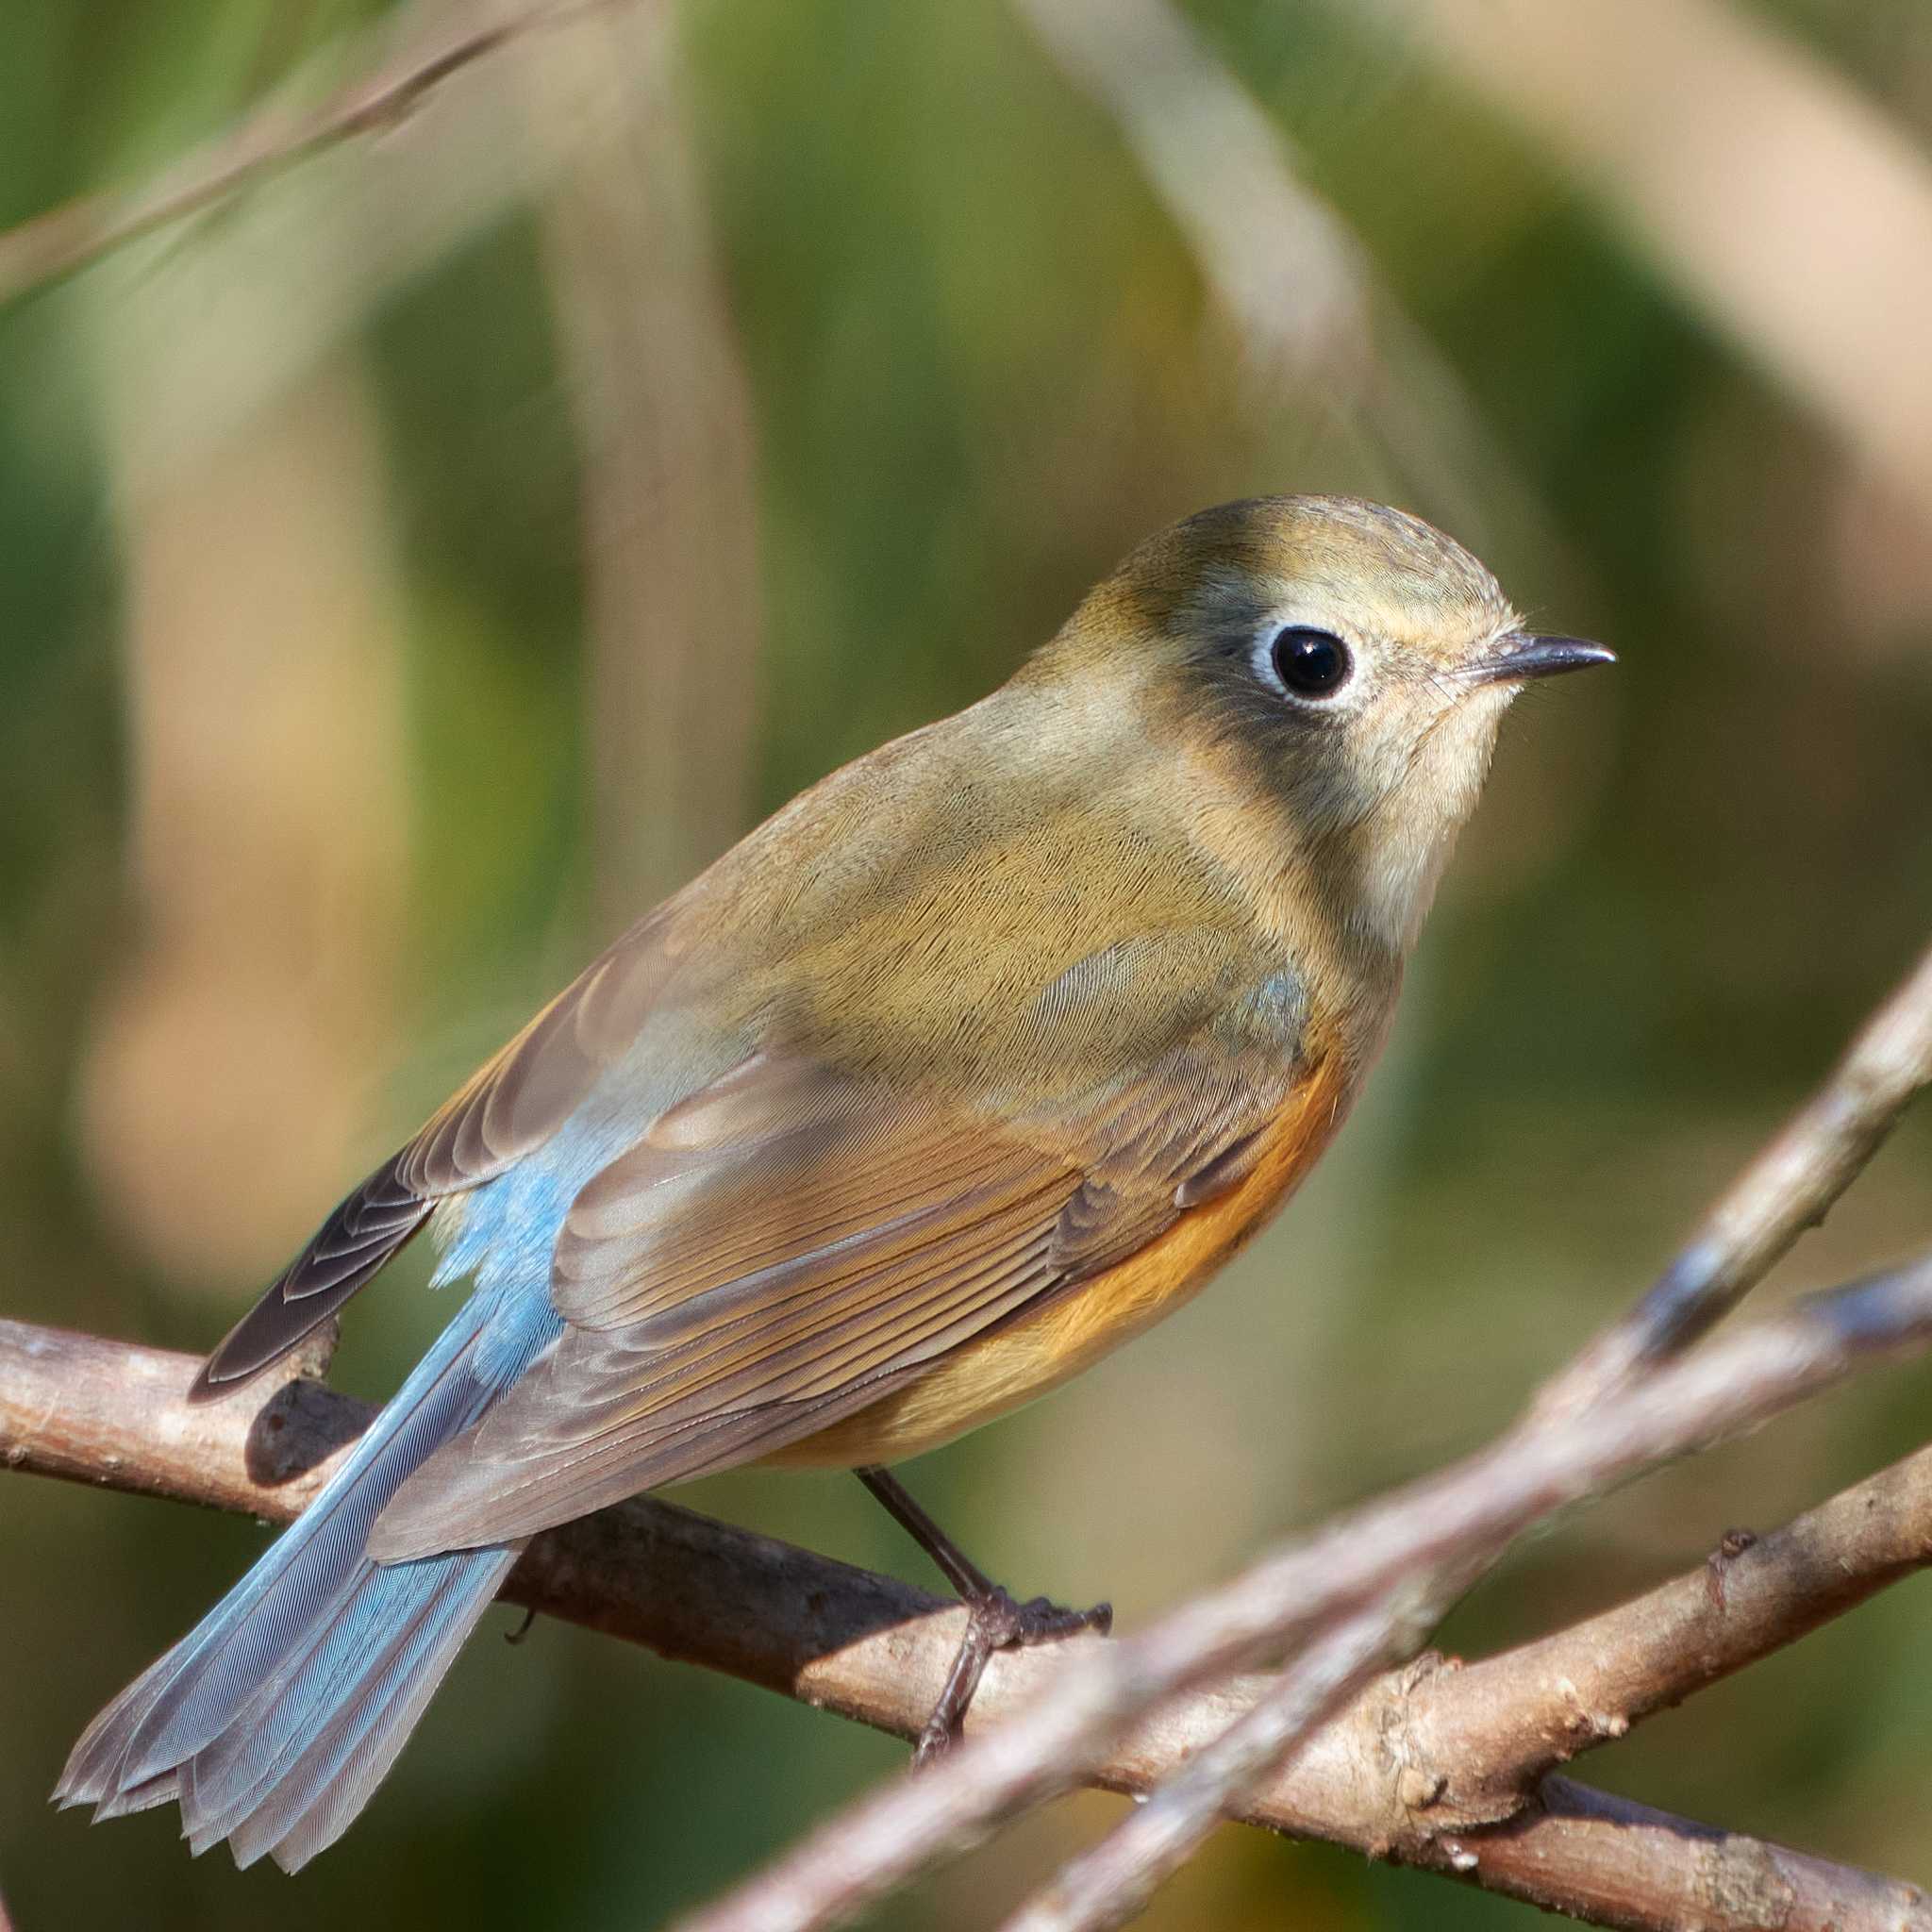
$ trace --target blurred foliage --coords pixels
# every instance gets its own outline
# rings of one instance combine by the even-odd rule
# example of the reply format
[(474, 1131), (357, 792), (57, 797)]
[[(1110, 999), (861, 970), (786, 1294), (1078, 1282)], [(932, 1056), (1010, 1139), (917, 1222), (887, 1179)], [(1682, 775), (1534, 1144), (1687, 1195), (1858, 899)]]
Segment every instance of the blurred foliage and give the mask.
[[(0, 1201), (7, 1314), (198, 1347), (333, 1198), (598, 942), (584, 736), (609, 662), (588, 629), (585, 446), (555, 249), (532, 40), (458, 82), (397, 133), (334, 154), (0, 314)], [(1208, 1297), (1071, 1391), (919, 1466), (911, 1480), (967, 1545), (1017, 1585), (1146, 1617), (1278, 1533), (1475, 1441), (1652, 1267), (1923, 941), (1932, 900), (1932, 575), (1925, 531), (1625, 246), (1546, 159), (1395, 40), (1300, 0), (1202, 0), (1191, 19), (1258, 98), (1474, 400), (1509, 470), (1465, 489), (1536, 507), (1468, 536), (1539, 619), (1615, 642), (1620, 671), (1524, 702), (1424, 945), (1391, 1058), (1342, 1146), (1281, 1224)], [(697, 0), (682, 12), (680, 93), (758, 440), (756, 807), (999, 680), (1134, 539), (1198, 505), (1262, 488), (1407, 492), (1398, 466), (1298, 393), (1256, 395), (1190, 257), (1110, 124), (999, 8)], [(513, 1655), (477, 1638), (388, 1787), (343, 1845), (297, 1880), (185, 1857), (166, 1813), (89, 1834), (42, 1803), (79, 1725), (245, 1565), (259, 1531), (121, 1497), (0, 1484), (0, 1886), (19, 1927), (649, 1926), (725, 1882), (900, 1760), (898, 1747), (739, 1686), (547, 1625)], [(1592, 1761), (1589, 1774), (1695, 1815), (1932, 1878), (1922, 1790), (1932, 1712), (1924, 1587), (1907, 1587)], [(370, 58), (376, 5), (15, 1), (0, 84), (0, 226), (87, 190), (148, 175), (285, 85), (310, 100)], [(1527, 1550), (1455, 1615), (1444, 1642), (1471, 1651), (1532, 1633), (1695, 1560), (1733, 1524), (1775, 1522), (1923, 1436), (1924, 1370), (1894, 1373), (1615, 1499)], [(1147, 1916), (1152, 1926), (1476, 1927), (1530, 1915), (1412, 1875), (1227, 1830)], [(1932, 134), (1932, 38), (1917, 0), (1758, 8), (1924, 143)], [(1780, 1279), (1823, 1282), (1924, 1241), (1932, 1123), (1918, 1119)], [(981, 1926), (1115, 1812), (1082, 1797), (877, 1915), (881, 1926)], [(875, 1565), (919, 1566), (851, 1482), (753, 1474), (698, 1486), (696, 1504)], [(409, 1261), (354, 1312), (344, 1379), (391, 1380), (438, 1319)]]

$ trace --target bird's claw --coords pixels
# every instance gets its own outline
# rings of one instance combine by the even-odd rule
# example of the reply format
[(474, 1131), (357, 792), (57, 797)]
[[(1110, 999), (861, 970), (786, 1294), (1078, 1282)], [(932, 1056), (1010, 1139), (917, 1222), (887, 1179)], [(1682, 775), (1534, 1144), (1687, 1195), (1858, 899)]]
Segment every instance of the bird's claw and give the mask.
[(1020, 1604), (1003, 1588), (996, 1587), (989, 1592), (965, 1599), (969, 1621), (945, 1685), (916, 1743), (913, 1760), (915, 1767), (934, 1761), (961, 1736), (965, 1717), (991, 1658), (1002, 1649), (1028, 1647), (1089, 1631), (1104, 1636), (1111, 1632), (1112, 1607), (1107, 1602), (1085, 1610), (1070, 1609), (1041, 1596)]

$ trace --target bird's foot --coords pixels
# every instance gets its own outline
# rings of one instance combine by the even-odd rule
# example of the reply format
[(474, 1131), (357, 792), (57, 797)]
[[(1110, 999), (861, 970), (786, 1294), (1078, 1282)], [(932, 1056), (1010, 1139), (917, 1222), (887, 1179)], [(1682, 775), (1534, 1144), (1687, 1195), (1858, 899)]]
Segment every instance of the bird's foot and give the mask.
[(961, 1735), (965, 1718), (991, 1658), (1001, 1650), (1032, 1646), (1089, 1631), (1107, 1636), (1112, 1625), (1112, 1607), (1104, 1603), (1086, 1610), (1073, 1610), (1041, 1596), (1021, 1604), (1003, 1588), (995, 1586), (964, 1598), (968, 1613), (967, 1626), (944, 1687), (916, 1743), (913, 1761), (919, 1767), (941, 1756)]

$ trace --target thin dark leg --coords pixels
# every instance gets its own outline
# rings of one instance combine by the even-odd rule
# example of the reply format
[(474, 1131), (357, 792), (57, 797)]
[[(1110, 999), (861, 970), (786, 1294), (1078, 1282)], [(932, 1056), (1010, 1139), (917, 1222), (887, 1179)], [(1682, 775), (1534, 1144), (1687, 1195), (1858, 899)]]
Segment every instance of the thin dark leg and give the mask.
[(1041, 1596), (1022, 1605), (970, 1560), (894, 1477), (880, 1466), (863, 1466), (855, 1471), (863, 1484), (929, 1556), (969, 1608), (968, 1624), (945, 1684), (915, 1747), (915, 1762), (926, 1762), (955, 1741), (991, 1657), (1002, 1648), (1029, 1645), (1091, 1629), (1105, 1635), (1111, 1627), (1111, 1608), (1106, 1603), (1083, 1612), (1066, 1609)]
[(860, 1466), (855, 1472), (861, 1482), (935, 1563), (958, 1595), (967, 1600), (992, 1595), (998, 1587), (965, 1556), (908, 1491), (882, 1466)]

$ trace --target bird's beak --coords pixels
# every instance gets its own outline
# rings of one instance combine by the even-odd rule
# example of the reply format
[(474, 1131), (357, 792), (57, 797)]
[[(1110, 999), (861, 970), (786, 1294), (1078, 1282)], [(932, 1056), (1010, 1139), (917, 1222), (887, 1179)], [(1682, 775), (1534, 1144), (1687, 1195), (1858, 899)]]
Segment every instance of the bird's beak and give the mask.
[(1476, 683), (1521, 682), (1616, 661), (1613, 652), (1598, 642), (1574, 638), (1518, 632), (1503, 636), (1495, 652), (1467, 667), (1469, 676)]

